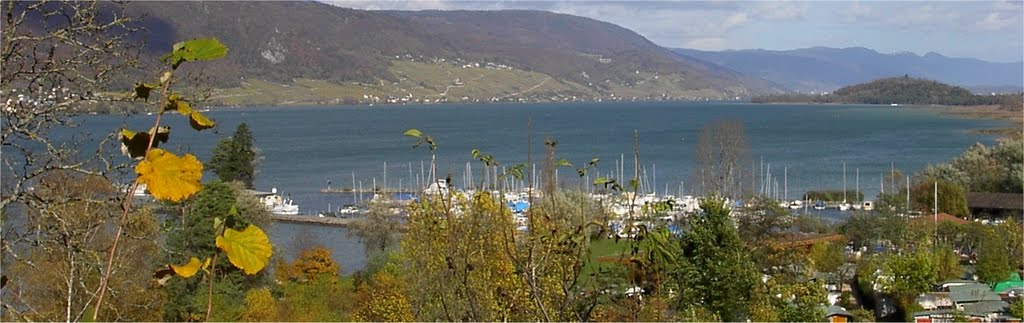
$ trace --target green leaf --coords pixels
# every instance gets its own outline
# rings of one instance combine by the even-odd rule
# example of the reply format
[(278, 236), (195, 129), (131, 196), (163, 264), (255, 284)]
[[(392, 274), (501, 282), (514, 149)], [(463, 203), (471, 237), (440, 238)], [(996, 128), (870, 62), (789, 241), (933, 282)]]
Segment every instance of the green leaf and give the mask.
[(143, 100), (147, 102), (152, 90), (156, 88), (156, 86), (143, 83), (135, 83), (134, 92), (134, 98), (141, 98)]
[(556, 167), (573, 167), (573, 163), (572, 165), (568, 160), (564, 159), (561, 159), (557, 162)]
[[(121, 129), (120, 139), (122, 143), (122, 153), (132, 158), (140, 158), (145, 156), (150, 137), (150, 132), (137, 132), (127, 129)], [(158, 129), (156, 133), (156, 137), (153, 143), (153, 148), (158, 147), (160, 143), (165, 143), (168, 141), (169, 137), (170, 128), (165, 126)]]
[(172, 65), (172, 67), (176, 69), (180, 63), (192, 61), (201, 61), (218, 59), (226, 55), (228, 50), (220, 41), (215, 38), (199, 38), (177, 43), (172, 48), (172, 52), (163, 56), (161, 60)]
[(208, 118), (199, 111), (192, 111), (190, 114), (190, 124), (195, 130), (200, 131), (206, 129), (212, 128), (216, 125), (214, 121)]
[(609, 179), (605, 177), (598, 177), (594, 179), (593, 184), (594, 185), (601, 185), (606, 184), (612, 182), (614, 182), (614, 180)]
[(520, 179), (524, 178), (524, 172), (523, 170), (525, 169), (526, 165), (525, 163), (521, 163), (514, 165), (506, 171), (509, 175), (516, 179)]
[[(215, 217), (213, 222), (213, 226), (214, 232), (217, 232), (217, 234), (220, 234), (220, 229), (224, 222), (224, 220), (219, 217)], [(234, 207), (232, 207), (233, 211)]]
[(228, 48), (215, 38), (198, 38), (186, 42), (181, 50), (186, 61), (193, 61), (212, 60), (221, 58), (227, 55)]
[(245, 230), (239, 231), (232, 229), (226, 229), (223, 235), (216, 238), (216, 246), (226, 253), (231, 263), (244, 271), (247, 275), (252, 275), (257, 273), (266, 266), (272, 253), (272, 247), (268, 238), (264, 232), (256, 226), (250, 224)]
[(418, 138), (422, 138), (422, 132), (416, 128), (412, 128), (404, 132), (405, 137), (406, 136)]

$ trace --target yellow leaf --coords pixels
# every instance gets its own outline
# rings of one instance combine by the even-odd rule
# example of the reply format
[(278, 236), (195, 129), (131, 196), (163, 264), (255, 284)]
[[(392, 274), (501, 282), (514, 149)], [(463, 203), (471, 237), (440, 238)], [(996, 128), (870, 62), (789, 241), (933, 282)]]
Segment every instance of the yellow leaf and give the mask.
[(244, 271), (247, 275), (252, 275), (258, 272), (266, 266), (272, 253), (272, 248), (269, 239), (263, 231), (258, 227), (254, 225), (249, 225), (245, 230), (239, 231), (230, 228), (226, 229), (223, 235), (216, 238), (216, 246), (226, 253), (231, 263)]
[(170, 71), (165, 71), (160, 78), (160, 83), (166, 83), (172, 76), (172, 72)]
[(202, 188), (201, 181), (203, 165), (193, 155), (187, 154), (183, 157), (179, 157), (162, 149), (154, 148), (149, 151), (145, 159), (136, 166), (136, 172), (139, 176), (139, 181), (147, 185), (151, 194), (158, 199), (176, 202), (191, 196)]
[(192, 111), (190, 114), (190, 125), (196, 130), (202, 130), (214, 127), (215, 126), (215, 122), (207, 117), (201, 113), (197, 111)]
[[(171, 266), (175, 273), (181, 277), (188, 278), (196, 274), (202, 265), (196, 257), (191, 257), (191, 259), (185, 264), (181, 266), (174, 265), (172, 264)], [(205, 260), (209, 263), (209, 257)]]
[[(134, 159), (141, 158), (145, 155), (150, 139), (150, 132), (136, 132), (126, 129), (121, 129), (120, 139), (122, 143), (122, 153)], [(152, 144), (154, 148), (158, 147), (160, 143), (164, 143), (168, 142), (170, 127), (159, 127), (156, 132), (156, 137)]]
[(192, 112), (191, 106), (189, 102), (183, 99), (177, 95), (169, 95), (167, 104), (164, 109), (164, 111), (169, 111), (173, 110), (176, 111), (183, 116), (189, 116)]

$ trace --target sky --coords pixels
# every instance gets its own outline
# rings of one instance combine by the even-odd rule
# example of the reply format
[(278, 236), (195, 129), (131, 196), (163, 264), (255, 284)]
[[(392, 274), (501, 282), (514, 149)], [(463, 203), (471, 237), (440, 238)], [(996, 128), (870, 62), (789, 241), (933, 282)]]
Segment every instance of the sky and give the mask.
[(967, 57), (999, 62), (1018, 62), (1024, 60), (1024, 0), (955, 2), (949, 1), (680, 1), (468, 1), (442, 0), (408, 1), (401, 0), (379, 1), (326, 1), (344, 7), (371, 10), (480, 10), (535, 9), (586, 17), (613, 23), (632, 30), (661, 46), (707, 50), (752, 49), (784, 50), (819, 46), (834, 47), (866, 47), (883, 53), (910, 52), (920, 55), (933, 52), (952, 57)]

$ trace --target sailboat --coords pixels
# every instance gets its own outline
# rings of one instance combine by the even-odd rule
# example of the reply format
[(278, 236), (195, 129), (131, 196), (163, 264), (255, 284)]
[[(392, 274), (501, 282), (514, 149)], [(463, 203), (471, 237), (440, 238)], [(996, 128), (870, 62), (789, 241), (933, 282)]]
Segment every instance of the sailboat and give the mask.
[(843, 201), (839, 205), (839, 210), (842, 211), (846, 211), (850, 209), (851, 205), (847, 202), (847, 198), (846, 194), (847, 192), (846, 171), (846, 165), (844, 161), (843, 166), (844, 188), (844, 197)]
[(856, 210), (861, 210), (863, 205), (862, 204), (860, 199), (859, 182), (859, 168), (857, 168), (856, 171), (856, 178), (855, 180), (856, 184), (855, 199), (858, 203), (853, 203), (852, 208)]

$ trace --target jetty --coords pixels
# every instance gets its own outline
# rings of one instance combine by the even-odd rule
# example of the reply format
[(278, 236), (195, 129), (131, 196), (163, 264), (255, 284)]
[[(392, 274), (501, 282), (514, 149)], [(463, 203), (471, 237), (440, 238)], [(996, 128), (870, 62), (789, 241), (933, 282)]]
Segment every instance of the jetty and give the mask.
[[(298, 223), (327, 226), (348, 227), (361, 220), (355, 218), (342, 218), (330, 216), (321, 217), (314, 215), (286, 215), (272, 214), (271, 217), (274, 221), (278, 221)], [(398, 225), (396, 229), (403, 233), (407, 228), (407, 224), (403, 222)]]
[(371, 194), (406, 194), (413, 195), (419, 193), (413, 191), (405, 190), (383, 189), (379, 187), (375, 189), (355, 189), (347, 187), (343, 187), (341, 188), (324, 188), (320, 189), (320, 192), (326, 194), (358, 193)]
[(272, 214), (271, 218), (276, 221), (280, 221), (312, 224), (333, 226), (348, 227), (357, 220), (350, 218), (326, 217), (321, 217), (314, 215), (286, 215)]

